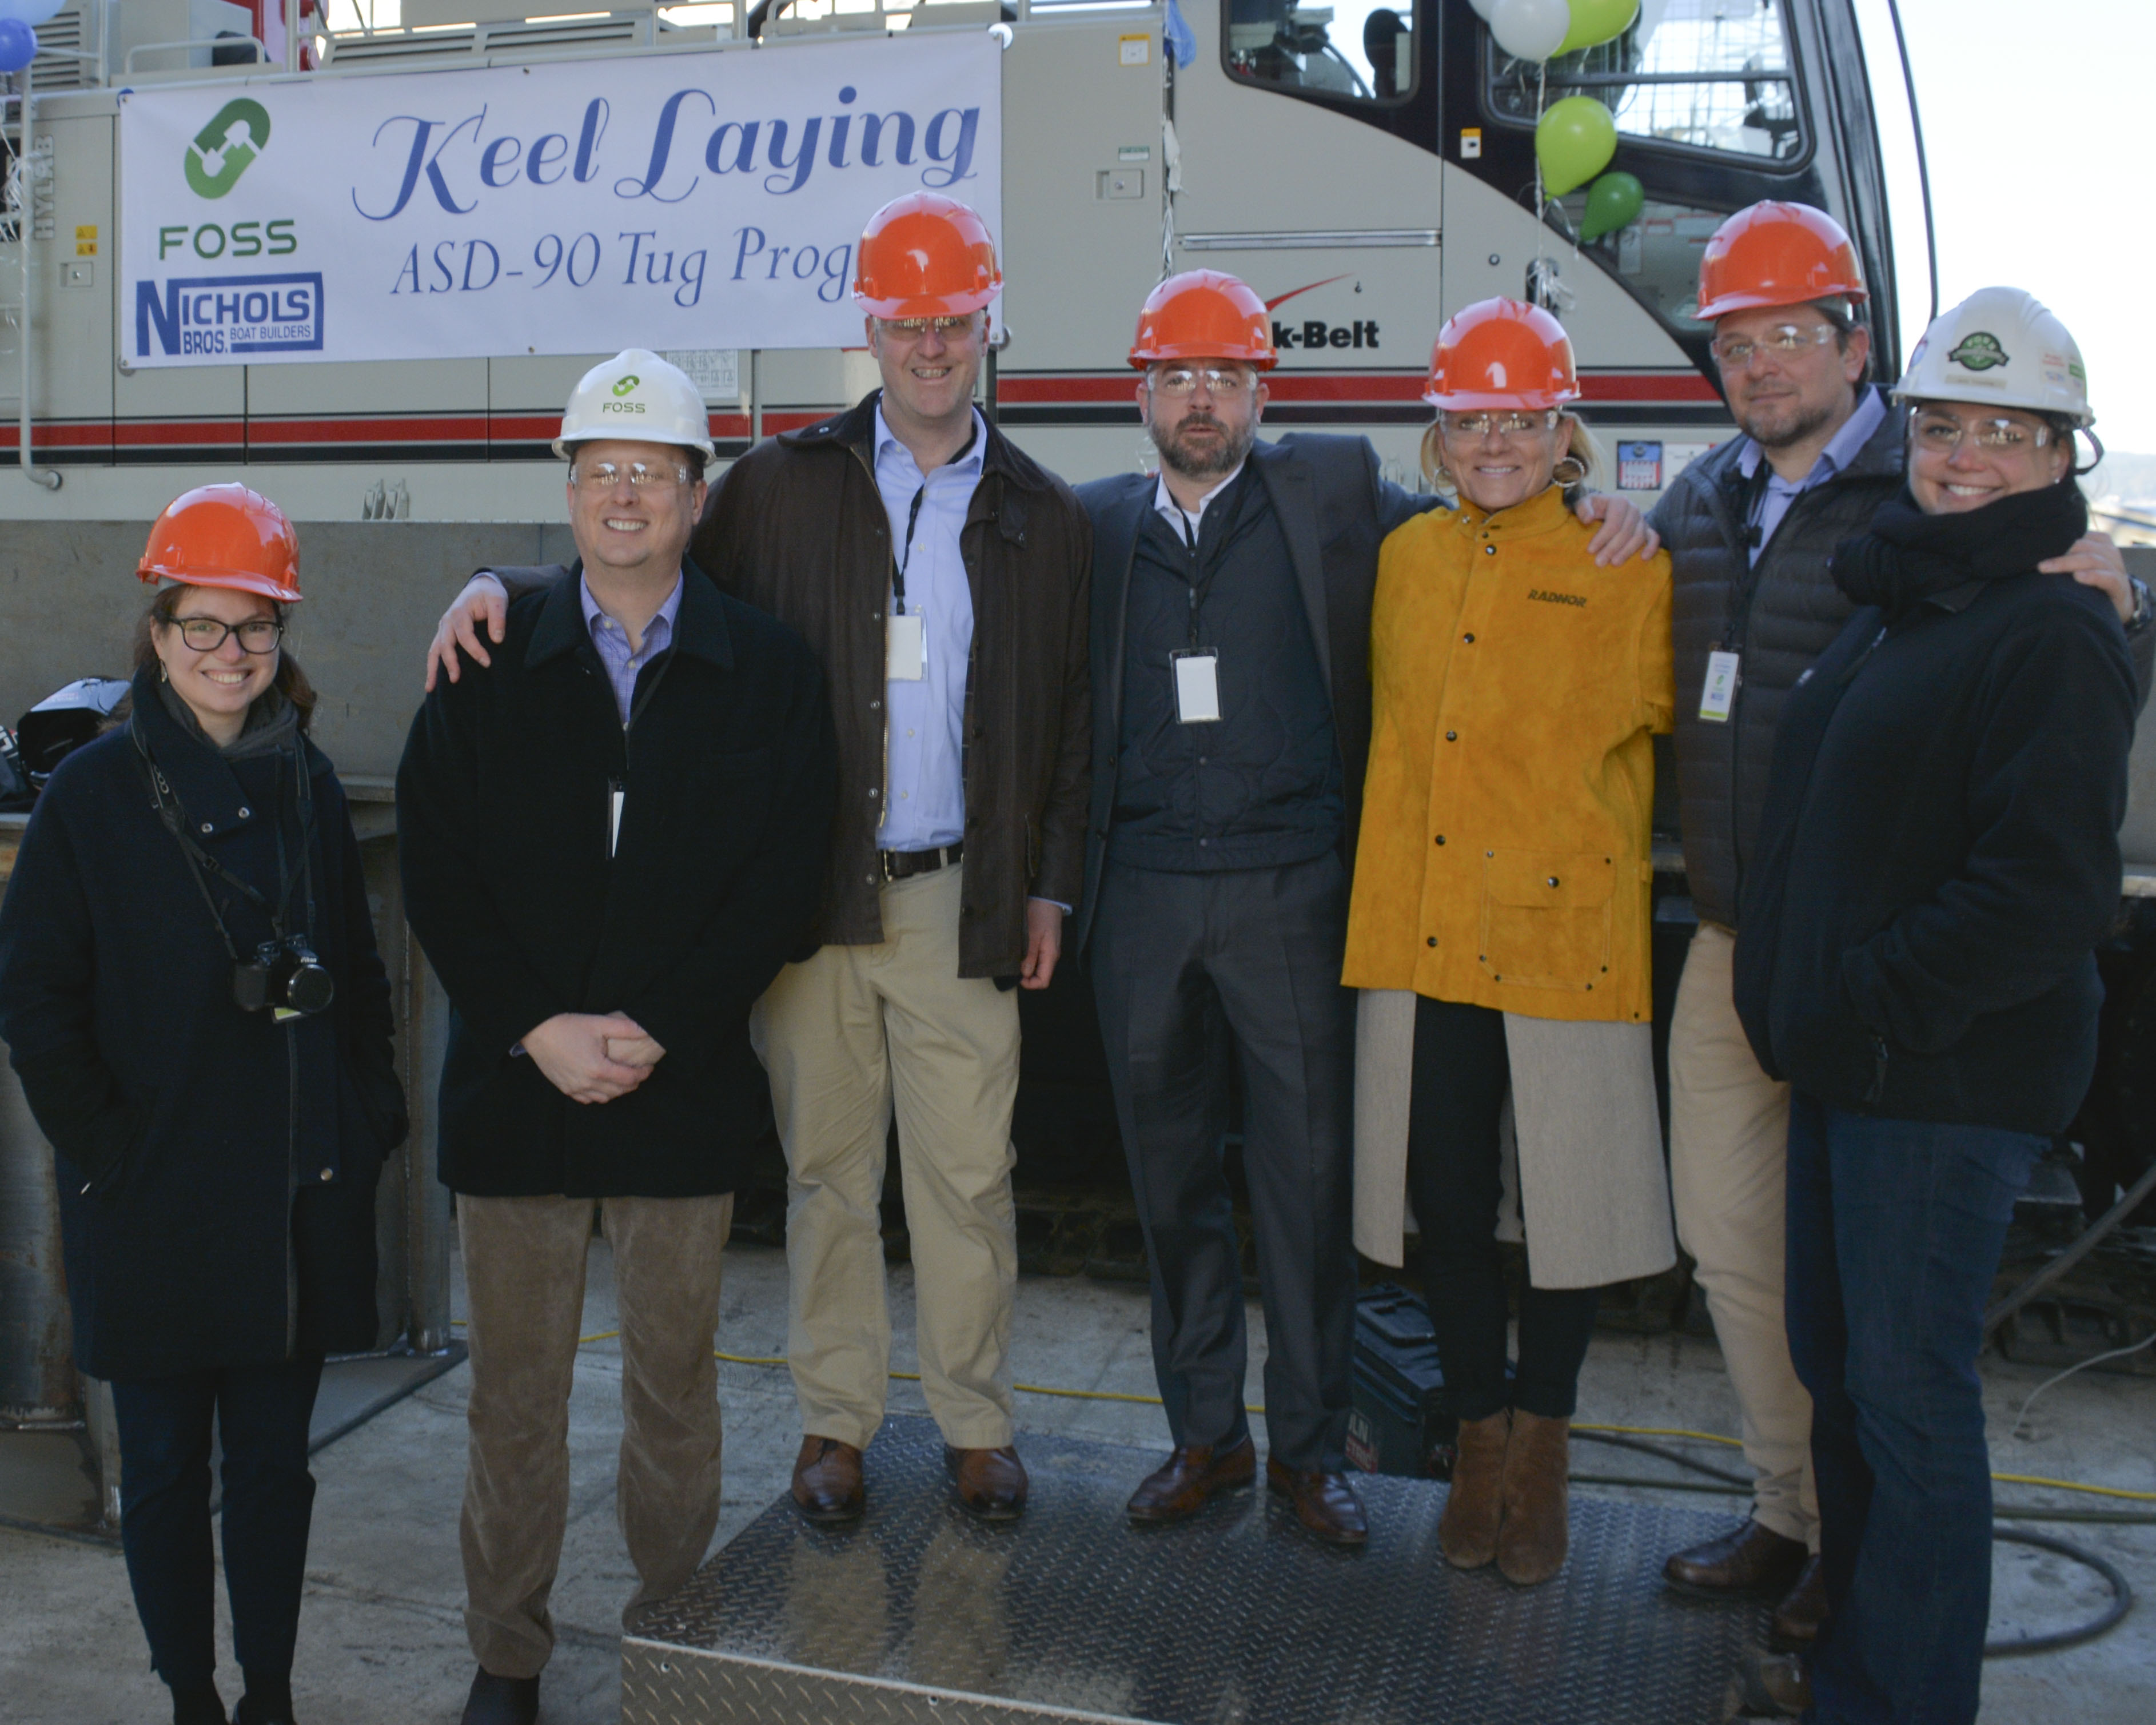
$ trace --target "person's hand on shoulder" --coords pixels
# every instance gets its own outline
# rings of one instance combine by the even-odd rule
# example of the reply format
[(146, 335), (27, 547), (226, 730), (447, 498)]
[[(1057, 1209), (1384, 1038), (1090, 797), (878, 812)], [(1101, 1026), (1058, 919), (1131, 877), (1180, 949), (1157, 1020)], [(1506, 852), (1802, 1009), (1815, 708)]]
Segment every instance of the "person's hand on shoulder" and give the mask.
[(457, 654), (459, 648), (482, 667), (490, 666), (490, 657), (479, 635), (479, 625), (483, 620), (491, 641), (497, 645), (505, 639), (508, 598), (506, 587), (490, 572), (482, 570), (473, 576), (440, 619), (428, 654), (424, 687), (429, 694), (435, 689), (439, 672), (454, 684), (459, 680), (461, 669)]
[(2122, 552), (2106, 532), (2092, 531), (2076, 542), (2066, 552), (2041, 562), (2037, 567), (2041, 572), (2071, 574), (2079, 583), (2097, 588), (2111, 600), (2123, 624), (2132, 623), (2138, 600), (2125, 567)]
[(1576, 512), (1584, 524), (1599, 524), (1588, 545), (1599, 567), (1612, 567), (1635, 556), (1643, 560), (1651, 558), (1660, 547), (1661, 539), (1631, 500), (1595, 491), (1580, 498)]

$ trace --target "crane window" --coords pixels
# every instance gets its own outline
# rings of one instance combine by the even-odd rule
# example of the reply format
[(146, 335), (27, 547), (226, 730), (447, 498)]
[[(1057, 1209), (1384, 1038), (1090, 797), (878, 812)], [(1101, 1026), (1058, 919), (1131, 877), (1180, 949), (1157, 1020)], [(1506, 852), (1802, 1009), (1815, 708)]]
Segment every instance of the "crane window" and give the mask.
[[(1548, 62), (1546, 96), (1592, 95), (1610, 108), (1620, 137), (1794, 165), (1807, 149), (1782, 0), (1645, 0), (1633, 25), (1617, 40)], [(1491, 44), (1489, 101), (1498, 117), (1532, 126), (1537, 117), (1538, 68), (1505, 55)]]
[(1291, 0), (1223, 0), (1224, 58), (1228, 72), (1236, 80), (1342, 102), (1388, 105), (1406, 100), (1414, 94), (1417, 84), (1416, 34), (1420, 0), (1397, 0), (1392, 5), (1373, 4), (1371, 0), (1341, 0), (1332, 5), (1297, 5)]

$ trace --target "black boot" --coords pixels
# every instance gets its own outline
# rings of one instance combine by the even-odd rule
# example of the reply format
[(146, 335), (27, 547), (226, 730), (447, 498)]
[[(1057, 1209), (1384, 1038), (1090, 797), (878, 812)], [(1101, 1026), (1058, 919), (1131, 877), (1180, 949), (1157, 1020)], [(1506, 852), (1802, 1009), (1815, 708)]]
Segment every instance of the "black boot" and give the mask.
[(294, 1707), (288, 1675), (272, 1678), (248, 1674), (244, 1692), (233, 1715), (233, 1725), (294, 1725)]
[(475, 1674), (462, 1717), (462, 1725), (536, 1725), (538, 1709), (539, 1677), (509, 1678), (493, 1675), (481, 1667)]
[(174, 1725), (228, 1725), (226, 1712), (214, 1682), (207, 1681), (198, 1685), (172, 1685)]

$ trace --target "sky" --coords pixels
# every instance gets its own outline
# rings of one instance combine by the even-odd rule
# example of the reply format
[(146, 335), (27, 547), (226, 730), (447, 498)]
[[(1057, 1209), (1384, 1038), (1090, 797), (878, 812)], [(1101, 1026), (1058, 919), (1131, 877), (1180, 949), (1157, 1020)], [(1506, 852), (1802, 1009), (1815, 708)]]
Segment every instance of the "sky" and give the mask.
[[(2098, 435), (2117, 452), (2156, 454), (2156, 336), (2146, 309), (2155, 302), (2156, 230), (2149, 220), (2156, 158), (2156, 0), (1900, 0), (1931, 172), (1943, 309), (1982, 286), (2003, 284), (2028, 289), (2063, 320), (2083, 351)], [(1921, 204), (1887, 0), (1856, 0), (1887, 159), (1905, 346), (1912, 347), (1929, 309)]]

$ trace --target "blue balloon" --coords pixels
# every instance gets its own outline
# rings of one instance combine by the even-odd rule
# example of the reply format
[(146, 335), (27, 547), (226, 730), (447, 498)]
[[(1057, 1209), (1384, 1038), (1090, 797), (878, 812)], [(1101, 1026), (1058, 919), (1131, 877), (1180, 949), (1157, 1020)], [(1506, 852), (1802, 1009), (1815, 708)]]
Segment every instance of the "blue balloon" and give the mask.
[(15, 18), (0, 18), (0, 71), (18, 72), (30, 65), (38, 52), (38, 39), (31, 25)]
[(64, 0), (0, 0), (0, 19), (15, 19), (33, 28), (50, 20), (61, 8)]

